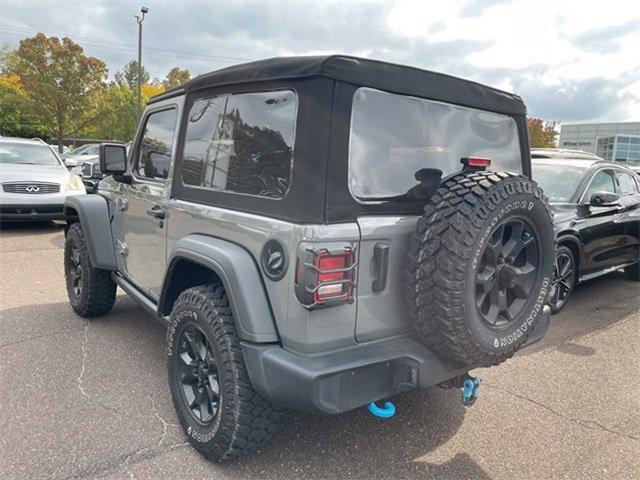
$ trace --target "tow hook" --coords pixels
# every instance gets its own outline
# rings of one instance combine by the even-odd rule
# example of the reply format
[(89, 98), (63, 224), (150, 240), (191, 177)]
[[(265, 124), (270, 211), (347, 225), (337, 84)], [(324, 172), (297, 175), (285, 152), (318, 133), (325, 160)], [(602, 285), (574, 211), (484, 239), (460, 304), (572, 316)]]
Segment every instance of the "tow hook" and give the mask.
[(383, 407), (379, 407), (375, 402), (370, 402), (368, 405), (368, 409), (370, 413), (379, 418), (387, 419), (393, 417), (396, 412), (396, 408), (394, 404), (389, 401), (385, 401)]
[(482, 382), (482, 379), (469, 376), (463, 381), (461, 403), (466, 407), (472, 406), (475, 402), (479, 395), (479, 388)]

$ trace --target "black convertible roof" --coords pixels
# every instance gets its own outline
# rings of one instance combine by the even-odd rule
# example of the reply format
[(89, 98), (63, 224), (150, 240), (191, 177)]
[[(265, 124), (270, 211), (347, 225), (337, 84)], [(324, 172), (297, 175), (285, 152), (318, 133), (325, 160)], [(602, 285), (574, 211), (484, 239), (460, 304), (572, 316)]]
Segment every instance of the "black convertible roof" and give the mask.
[(324, 77), (361, 86), (366, 86), (395, 93), (416, 96), (486, 110), (515, 115), (526, 115), (526, 107), (519, 96), (464, 79), (407, 66), (374, 60), (340, 55), (324, 56), (278, 57), (228, 67), (193, 78), (182, 85), (152, 99), (150, 103), (184, 92), (189, 92), (211, 87), (235, 84), (319, 77)]

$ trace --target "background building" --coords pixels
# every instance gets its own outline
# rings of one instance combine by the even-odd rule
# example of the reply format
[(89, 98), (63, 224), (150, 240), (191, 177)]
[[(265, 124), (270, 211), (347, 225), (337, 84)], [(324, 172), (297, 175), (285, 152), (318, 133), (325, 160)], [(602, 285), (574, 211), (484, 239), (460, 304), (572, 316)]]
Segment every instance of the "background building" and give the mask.
[(558, 142), (558, 148), (579, 149), (596, 154), (608, 160), (615, 160), (637, 166), (640, 162), (640, 122), (622, 122), (620, 123), (562, 124)]

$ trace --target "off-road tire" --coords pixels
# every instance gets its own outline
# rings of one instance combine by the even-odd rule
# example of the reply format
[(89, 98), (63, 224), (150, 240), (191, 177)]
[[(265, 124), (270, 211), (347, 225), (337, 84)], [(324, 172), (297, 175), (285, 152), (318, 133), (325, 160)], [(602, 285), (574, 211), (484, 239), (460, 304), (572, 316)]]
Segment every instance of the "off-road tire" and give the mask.
[[(532, 181), (524, 176), (501, 172), (464, 172), (446, 179), (427, 203), (410, 240), (410, 249), (404, 277), (405, 294), (412, 323), (422, 341), (440, 355), (461, 364), (473, 366), (486, 366), (499, 364), (514, 354), (527, 338), (542, 314), (549, 288), (554, 257), (554, 236), (550, 210), (542, 190)], [(518, 316), (510, 327), (502, 331), (490, 328), (482, 322), (481, 313), (476, 305), (476, 276), (479, 258), (490, 238), (493, 226), (512, 217), (524, 219), (534, 229), (540, 261), (531, 291), (523, 306), (524, 314)]]
[[(111, 276), (111, 271), (95, 268), (91, 264), (89, 257), (85, 238), (82, 231), (80, 223), (73, 223), (69, 228), (65, 240), (64, 253), (65, 282), (69, 300), (75, 312), (82, 317), (92, 317), (106, 314), (111, 310), (115, 301), (117, 287)], [(81, 289), (78, 294), (74, 293), (72, 275), (72, 261), (71, 256), (73, 249), (77, 253), (82, 273), (80, 277)]]
[(631, 280), (638, 281), (640, 281), (640, 262), (639, 262), (635, 264), (624, 268), (624, 272), (626, 277)]
[[(170, 323), (167, 333), (168, 377), (171, 394), (179, 421), (190, 442), (205, 458), (215, 461), (222, 461), (240, 456), (258, 448), (266, 442), (277, 428), (280, 418), (280, 411), (255, 391), (248, 375), (228, 298), (222, 285), (205, 285), (187, 289), (180, 294), (173, 307)], [(180, 332), (190, 324), (194, 324), (204, 332), (217, 358), (217, 371), (220, 395), (219, 410), (211, 425), (199, 424), (187, 407), (175, 363), (178, 352)]]

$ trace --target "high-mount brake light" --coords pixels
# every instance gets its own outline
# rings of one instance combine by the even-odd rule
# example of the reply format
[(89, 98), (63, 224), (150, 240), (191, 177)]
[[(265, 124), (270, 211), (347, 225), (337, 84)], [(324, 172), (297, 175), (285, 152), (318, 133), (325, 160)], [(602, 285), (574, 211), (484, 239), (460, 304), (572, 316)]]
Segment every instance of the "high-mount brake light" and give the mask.
[(348, 247), (340, 251), (316, 250), (307, 250), (303, 259), (298, 258), (296, 265), (296, 276), (295, 287), (296, 295), (303, 305), (308, 309), (333, 306), (353, 301), (354, 275), (356, 264), (353, 251)]
[(491, 164), (491, 159), (482, 157), (463, 157), (460, 161), (466, 168), (473, 169), (484, 169), (488, 168)]

